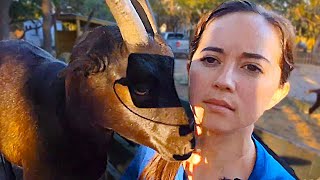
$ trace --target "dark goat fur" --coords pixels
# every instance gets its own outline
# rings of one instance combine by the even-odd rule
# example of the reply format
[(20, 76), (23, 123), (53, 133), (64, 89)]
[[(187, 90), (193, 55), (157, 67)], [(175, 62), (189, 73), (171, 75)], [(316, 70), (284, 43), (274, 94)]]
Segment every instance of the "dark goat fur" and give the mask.
[[(97, 179), (103, 172), (106, 166), (108, 142), (110, 138), (111, 131), (95, 128), (90, 129), (89, 134), (83, 134), (72, 129), (68, 123), (63, 111), (64, 107), (64, 97), (65, 92), (64, 79), (57, 79), (57, 73), (63, 69), (66, 65), (57, 61), (49, 55), (24, 42), (12, 41), (8, 42), (1, 42), (0, 55), (1, 62), (0, 71), (0, 82), (1, 88), (0, 93), (1, 125), (0, 134), (2, 143), (0, 145), (1, 151), (8, 160), (18, 165), (22, 165), (25, 171), (33, 175), (26, 174), (26, 178), (35, 179), (42, 179), (42, 177), (52, 177), (52, 179), (89, 179)], [(63, 172), (63, 178), (58, 176), (60, 172)], [(90, 164), (90, 166), (83, 166), (86, 164)], [(31, 172), (35, 169), (38, 172)]]

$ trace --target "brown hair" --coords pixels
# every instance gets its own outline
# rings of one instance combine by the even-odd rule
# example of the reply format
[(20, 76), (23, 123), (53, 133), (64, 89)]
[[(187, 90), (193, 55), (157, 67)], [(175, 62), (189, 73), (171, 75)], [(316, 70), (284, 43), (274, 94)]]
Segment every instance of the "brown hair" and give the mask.
[[(238, 12), (252, 12), (260, 15), (266, 19), (266, 20), (280, 31), (280, 36), (282, 51), (282, 55), (279, 63), (281, 70), (280, 86), (287, 82), (290, 73), (294, 67), (293, 55), (295, 32), (294, 34), (294, 29), (290, 21), (274, 12), (267, 10), (264, 8), (248, 1), (243, 1), (239, 0), (237, 1), (232, 1), (224, 2), (214, 10), (200, 19), (195, 29), (194, 37), (190, 45), (190, 51), (188, 63), (188, 67), (190, 67), (192, 58), (197, 49), (203, 33), (208, 23), (213, 20), (223, 16), (227, 14)], [(181, 162), (169, 162), (165, 160), (157, 153), (150, 162), (145, 168), (140, 176), (140, 179), (155, 180), (169, 180), (174, 179), (178, 170), (181, 165)]]

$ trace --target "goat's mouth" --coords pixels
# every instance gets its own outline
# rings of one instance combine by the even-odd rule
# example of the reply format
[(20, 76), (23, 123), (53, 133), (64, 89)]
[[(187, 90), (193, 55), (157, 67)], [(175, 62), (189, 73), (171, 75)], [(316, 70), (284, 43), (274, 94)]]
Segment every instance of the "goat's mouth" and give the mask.
[[(116, 132), (122, 137), (129, 140), (142, 145), (147, 146), (153, 149), (159, 153), (164, 160), (171, 161), (182, 161), (188, 159), (191, 155), (195, 147), (195, 138), (194, 134), (192, 130), (187, 129), (186, 130), (187, 126), (178, 127), (168, 126), (161, 124), (146, 122), (150, 125), (147, 126), (152, 126), (152, 130), (143, 128), (140, 126), (131, 127), (134, 125), (129, 123), (124, 126), (122, 125), (118, 126), (119, 124), (108, 125), (104, 125), (100, 123), (94, 123), (95, 128), (102, 129), (105, 131), (103, 132), (109, 135), (106, 137), (112, 137), (111, 132)], [(143, 124), (146, 123), (140, 120), (138, 124)]]
[(192, 152), (188, 152), (190, 153), (182, 154), (183, 155), (177, 154), (172, 154), (174, 155), (170, 154), (166, 155), (165, 153), (160, 153), (161, 157), (166, 160), (169, 161), (173, 162), (176, 161), (183, 161), (188, 159), (192, 154)]
[[(184, 140), (182, 137), (177, 137), (182, 139), (174, 143), (166, 142), (161, 141), (160, 139), (156, 137), (150, 142), (153, 142), (153, 145), (150, 147), (156, 150), (165, 160), (170, 161), (182, 161), (188, 159), (191, 155), (194, 149), (195, 145), (195, 140), (194, 136), (191, 140), (188, 141), (186, 136)], [(192, 137), (191, 133), (189, 136), (190, 137)]]
[[(161, 154), (163, 158), (169, 161), (182, 161), (188, 159), (191, 155), (195, 147), (195, 138), (193, 133), (193, 129), (188, 125), (182, 125), (175, 127), (169, 126), (165, 127), (161, 127), (160, 123), (155, 125), (159, 127), (159, 133), (155, 132), (155, 135), (151, 141), (152, 142), (154, 143), (154, 149)], [(160, 129), (169, 129), (166, 131), (171, 132), (169, 136), (170, 137), (164, 137), (158, 134), (162, 134)], [(164, 134), (167, 132), (163, 132)]]
[(184, 155), (173, 155), (173, 158), (178, 161), (180, 161), (187, 160), (192, 154), (192, 152), (188, 153)]

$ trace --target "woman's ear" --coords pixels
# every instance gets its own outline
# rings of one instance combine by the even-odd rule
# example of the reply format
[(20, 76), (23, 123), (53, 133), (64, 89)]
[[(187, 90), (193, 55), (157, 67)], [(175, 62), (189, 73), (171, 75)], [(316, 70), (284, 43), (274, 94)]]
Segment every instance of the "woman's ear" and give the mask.
[(277, 89), (272, 98), (266, 110), (268, 110), (275, 106), (277, 104), (287, 96), (290, 90), (290, 84), (291, 83), (287, 82), (286, 83), (282, 85)]

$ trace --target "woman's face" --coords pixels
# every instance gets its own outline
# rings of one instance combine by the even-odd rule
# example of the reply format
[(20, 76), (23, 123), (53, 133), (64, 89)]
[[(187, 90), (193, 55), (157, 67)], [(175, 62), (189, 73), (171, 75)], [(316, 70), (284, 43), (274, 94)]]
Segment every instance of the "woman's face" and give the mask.
[(264, 111), (270, 108), (280, 101), (287, 94), (288, 84), (284, 86), (279, 85), (281, 70), (279, 65), (279, 61), (281, 56), (280, 34), (277, 29), (267, 22), (262, 16), (252, 13), (244, 13), (242, 12), (229, 14), (212, 21), (207, 26), (202, 36), (197, 49), (193, 57), (189, 72), (190, 102), (196, 117), (196, 122), (209, 130), (216, 132), (229, 132), (246, 127), (253, 124), (262, 115)]

